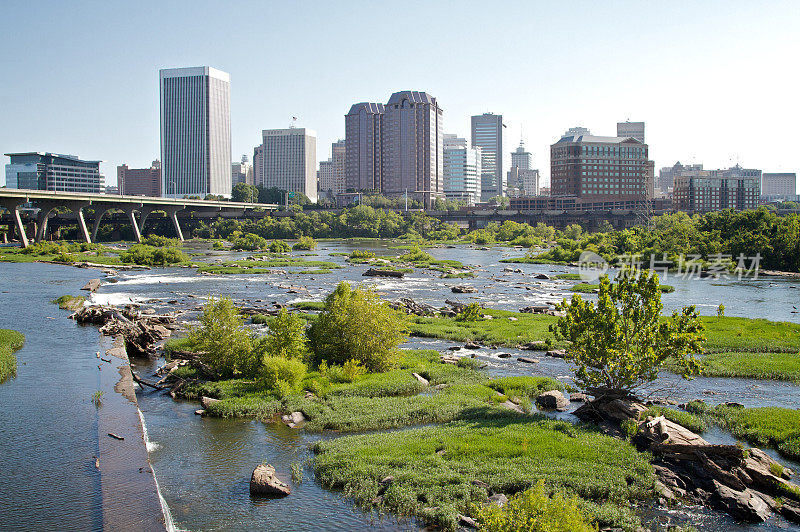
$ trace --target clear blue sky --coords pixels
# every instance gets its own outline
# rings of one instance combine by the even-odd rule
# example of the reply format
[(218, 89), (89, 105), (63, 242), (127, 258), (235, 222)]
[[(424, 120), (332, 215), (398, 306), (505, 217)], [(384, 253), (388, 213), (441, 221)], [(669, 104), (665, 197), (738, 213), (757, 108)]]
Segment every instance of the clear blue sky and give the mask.
[(344, 136), (344, 116), (353, 102), (366, 101), (385, 102), (395, 90), (422, 90), (436, 96), (444, 110), (445, 132), (469, 136), (469, 115), (490, 111), (505, 115), (507, 153), (518, 145), (521, 129), (536, 166), (549, 177), (549, 145), (571, 126), (582, 125), (601, 135), (614, 135), (617, 120), (645, 120), (651, 156), (659, 167), (681, 162), (699, 162), (714, 168), (736, 163), (769, 171), (800, 171), (798, 142), (800, 70), (800, 1), (629, 2), (439, 1), (416, 2), (294, 1), (266, 2), (222, 1), (3, 1), (0, 19), (0, 150), (68, 152), (89, 159), (103, 159), (107, 182), (115, 182), (117, 163), (140, 167), (159, 157), (158, 68), (209, 65), (231, 73), (232, 157), (251, 156), (262, 129), (289, 126), (292, 116), (299, 117), (298, 125), (318, 131), (318, 160), (330, 156), (330, 142)]

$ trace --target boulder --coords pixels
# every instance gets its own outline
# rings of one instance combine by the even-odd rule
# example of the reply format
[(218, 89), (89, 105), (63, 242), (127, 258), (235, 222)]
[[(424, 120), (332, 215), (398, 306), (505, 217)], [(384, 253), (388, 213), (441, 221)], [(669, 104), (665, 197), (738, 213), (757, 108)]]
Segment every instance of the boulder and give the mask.
[(536, 397), (536, 401), (537, 405), (545, 409), (565, 410), (569, 404), (569, 402), (561, 392), (557, 390), (552, 390), (543, 393)]
[(423, 386), (427, 386), (429, 385), (429, 381), (417, 373), (412, 373), (412, 374), (416, 380), (420, 382)]
[(497, 357), (502, 359), (509, 358), (512, 356), (510, 353), (498, 353)]
[(756, 523), (765, 521), (771, 514), (769, 506), (749, 488), (742, 491), (737, 491), (713, 480), (715, 491), (715, 502), (724, 508), (726, 512), (740, 519)]
[(451, 292), (456, 293), (476, 293), (479, 291), (475, 287), (467, 285), (458, 285), (451, 287)]
[(543, 280), (550, 280), (550, 276), (547, 276), (549, 275), (542, 273), (541, 273), (534, 275), (535, 280), (536, 279)]
[(585, 402), (589, 400), (587, 395), (583, 393), (579, 392), (575, 392), (577, 393), (571, 393), (569, 397), (571, 403), (572, 402)]
[(459, 524), (467, 528), (478, 529), (479, 527), (478, 523), (471, 517), (459, 514), (458, 519)]
[(91, 292), (95, 292), (101, 285), (102, 281), (99, 279), (93, 279), (89, 281), (81, 288), (81, 290), (85, 290)]
[(288, 484), (284, 483), (276, 477), (274, 467), (267, 464), (261, 464), (255, 468), (252, 474), (250, 482), (250, 491), (251, 495), (263, 495), (277, 497), (287, 496), (291, 493), (291, 489)]
[(287, 426), (291, 428), (295, 428), (306, 421), (306, 419), (302, 412), (296, 411), (289, 414), (283, 415), (281, 419)]
[(518, 356), (517, 361), (524, 363), (539, 363), (539, 360), (534, 358), (524, 357), (519, 357)]
[(200, 402), (201, 406), (206, 410), (209, 409), (210, 405), (212, 405), (220, 401), (217, 399), (212, 398), (204, 396), (202, 396)]
[(464, 345), (464, 349), (475, 350), (480, 349), (481, 345), (475, 342), (468, 342)]
[(534, 305), (522, 308), (518, 311), (521, 313), (544, 314), (548, 314), (551, 310), (549, 305)]
[(381, 277), (404, 278), (404, 272), (397, 271), (393, 270), (371, 268), (362, 274), (362, 276)]
[(507, 504), (508, 498), (503, 493), (499, 493), (493, 495), (489, 497), (489, 503), (497, 506), (502, 507)]
[(567, 352), (563, 349), (558, 349), (556, 350), (550, 350), (546, 352), (547, 356), (558, 358), (565, 358)]
[(542, 351), (545, 346), (546, 345), (544, 341), (532, 341), (527, 343), (518, 345), (518, 348), (522, 350)]

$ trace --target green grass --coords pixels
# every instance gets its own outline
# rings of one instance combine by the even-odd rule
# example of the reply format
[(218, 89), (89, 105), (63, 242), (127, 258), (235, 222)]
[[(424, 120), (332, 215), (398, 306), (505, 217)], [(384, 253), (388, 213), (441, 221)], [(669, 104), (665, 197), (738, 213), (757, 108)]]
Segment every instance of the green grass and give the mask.
[(534, 264), (544, 264), (565, 265), (569, 263), (566, 261), (558, 261), (544, 258), (532, 257), (519, 257), (515, 258), (510, 258), (502, 259), (498, 262), (503, 263), (511, 263)]
[(189, 338), (185, 337), (172, 337), (165, 342), (163, 347), (165, 356), (169, 358), (171, 351), (193, 351), (193, 345)]
[[(653, 485), (653, 474), (646, 455), (640, 454), (629, 444), (565, 422), (548, 420), (484, 406), (470, 411), (467, 419), (445, 425), (387, 433), (356, 435), (316, 443), (314, 465), (319, 481), (326, 487), (340, 490), (364, 507), (377, 507), (401, 515), (418, 516), (444, 529), (455, 529), (457, 514), (471, 514), (473, 504), (485, 502), (487, 490), (472, 481), (485, 482), (492, 491), (511, 494), (527, 489), (542, 479), (549, 490), (560, 489), (582, 498), (591, 515), (623, 514), (630, 521), (629, 501), (649, 496)], [(394, 480), (376, 502), (381, 487), (380, 479), (393, 475)], [(623, 510), (617, 513), (601, 506), (609, 504)]]
[(17, 366), (17, 362), (15, 352), (23, 346), (25, 339), (23, 334), (13, 330), (5, 329), (0, 329), (0, 384), (11, 378), (16, 376)]
[(667, 419), (684, 427), (694, 432), (699, 433), (705, 432), (709, 427), (709, 423), (707, 419), (701, 416), (673, 408), (661, 406), (651, 406), (642, 414), (641, 419), (645, 419), (648, 416), (658, 417), (662, 415)]
[(712, 407), (698, 400), (687, 404), (687, 411), (700, 416), (725, 428), (735, 435), (755, 445), (772, 447), (783, 455), (796, 460), (800, 458), (800, 410), (776, 407), (748, 408), (731, 407), (720, 405)]
[(561, 273), (563, 274), (558, 274), (553, 277), (554, 279), (561, 280), (581, 280), (582, 278), (583, 277), (579, 274), (573, 273)]
[[(598, 290), (600, 285), (598, 284), (582, 283), (578, 283), (571, 288), (571, 292), (582, 293), (593, 293)], [(670, 293), (675, 291), (674, 287), (670, 285), (660, 285), (659, 288), (662, 293)]]
[(796, 353), (800, 351), (800, 324), (739, 317), (727, 317), (705, 316), (700, 318), (706, 328), (706, 334), (709, 340), (707, 347), (708, 352), (749, 353)]
[(307, 260), (300, 257), (288, 256), (283, 257), (278, 257), (263, 261), (247, 260), (228, 261), (221, 264), (205, 264), (199, 266), (198, 272), (203, 272), (217, 274), (254, 274), (271, 273), (273, 268), (290, 268), (294, 267), (307, 268), (317, 268), (321, 270), (330, 270), (343, 268), (342, 266), (329, 261)]
[(64, 295), (52, 301), (52, 303), (57, 304), (60, 309), (70, 310), (75, 311), (82, 307), (86, 301), (86, 297), (82, 296), (78, 296)]
[(772, 380), (783, 380), (800, 382), (800, 354), (793, 352), (791, 353), (712, 353), (699, 358), (703, 365), (703, 375), (715, 377), (744, 378)]
[(449, 279), (456, 278), (473, 278), (477, 275), (473, 272), (459, 272), (457, 273), (447, 273), (442, 275), (441, 278)]
[(296, 273), (301, 274), (326, 274), (334, 272), (332, 271), (334, 270), (323, 268), (321, 269), (317, 269), (305, 270), (296, 272)]
[(297, 309), (302, 310), (314, 310), (319, 311), (323, 310), (325, 306), (325, 302), (311, 301), (301, 301), (299, 302), (291, 303), (290, 306)]

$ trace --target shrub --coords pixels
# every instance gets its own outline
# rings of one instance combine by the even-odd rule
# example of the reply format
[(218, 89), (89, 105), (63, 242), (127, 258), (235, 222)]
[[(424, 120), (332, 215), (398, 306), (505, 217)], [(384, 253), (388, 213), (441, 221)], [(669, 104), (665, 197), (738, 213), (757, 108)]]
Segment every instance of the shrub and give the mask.
[(68, 252), (68, 250), (66, 246), (56, 242), (40, 242), (31, 244), (27, 247), (21, 250), (20, 253), (28, 255), (55, 255)]
[(177, 238), (170, 238), (158, 235), (152, 234), (142, 239), (141, 243), (147, 245), (155, 247), (176, 247), (182, 244), (180, 242)]
[(235, 250), (255, 251), (265, 249), (267, 246), (267, 240), (258, 235), (251, 233), (247, 233), (232, 240), (232, 248)]
[(717, 309), (717, 317), (724, 317), (725, 313), (725, 306), (724, 304), (720, 304)]
[(291, 247), (285, 242), (280, 240), (273, 240), (270, 244), (268, 248), (270, 252), (275, 253), (287, 253), (291, 251)]
[(372, 290), (352, 289), (348, 283), (342, 281), (334, 291), (326, 297), (324, 309), (308, 331), (311, 349), (317, 363), (325, 361), (329, 364), (342, 364), (352, 359), (364, 365), (371, 371), (383, 371), (392, 366), (392, 359), (397, 347), (404, 340), (405, 322), (400, 313), (392, 309)]
[(251, 317), (251, 323), (254, 324), (260, 325), (267, 324), (271, 319), (272, 318), (268, 315), (264, 314), (256, 314), (252, 316)]
[(510, 498), (507, 504), (502, 508), (492, 504), (476, 507), (476, 519), (481, 525), (480, 529), (492, 532), (592, 532), (596, 529), (578, 507), (577, 497), (568, 498), (558, 492), (549, 498), (544, 487), (544, 482), (540, 480), (535, 486)]
[(179, 249), (175, 247), (167, 247), (159, 248), (144, 244), (135, 244), (127, 251), (120, 254), (120, 260), (125, 263), (131, 263), (140, 265), (155, 266), (166, 266), (172, 264), (188, 261), (188, 256)]
[(273, 357), (280, 357), (303, 360), (307, 358), (308, 352), (304, 321), (296, 315), (289, 312), (283, 307), (277, 316), (268, 321), (269, 333), (259, 341), (257, 348), (260, 354)]
[(465, 306), (457, 315), (455, 319), (458, 321), (479, 321), (481, 314), (481, 307), (478, 302), (474, 302)]
[(357, 361), (352, 359), (344, 363), (342, 367), (342, 373), (344, 378), (344, 382), (352, 383), (367, 372), (367, 369), (361, 364)]
[(312, 237), (308, 236), (302, 236), (292, 247), (293, 250), (311, 250), (316, 249), (317, 243)]
[(351, 252), (349, 256), (350, 259), (366, 259), (375, 258), (375, 254), (373, 252), (366, 250), (358, 250), (358, 249)]
[[(279, 356), (263, 355), (260, 375), (267, 387), (276, 392), (281, 396), (287, 395), (285, 392), (287, 386), (289, 392), (294, 392), (298, 390), (306, 373), (307, 368), (305, 364), (299, 360), (286, 358)], [(281, 384), (285, 382), (285, 386)]]
[(257, 371), (259, 361), (253, 350), (253, 341), (250, 335), (243, 327), (243, 319), (231, 299), (227, 298), (216, 300), (212, 298), (203, 308), (203, 314), (199, 317), (200, 327), (190, 327), (188, 341), (200, 355), (200, 360), (216, 371), (221, 378), (245, 377), (254, 377)]

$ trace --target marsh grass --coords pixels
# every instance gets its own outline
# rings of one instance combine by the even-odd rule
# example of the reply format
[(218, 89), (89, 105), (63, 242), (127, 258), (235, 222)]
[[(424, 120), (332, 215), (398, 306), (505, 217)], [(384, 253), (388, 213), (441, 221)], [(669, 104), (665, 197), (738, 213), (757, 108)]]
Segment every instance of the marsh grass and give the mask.
[(68, 310), (75, 311), (81, 308), (84, 304), (86, 300), (86, 297), (80, 296), (63, 295), (56, 299), (51, 302), (57, 304), (61, 310)]
[(721, 405), (714, 407), (700, 401), (694, 401), (687, 404), (686, 410), (728, 430), (733, 434), (755, 445), (772, 447), (784, 456), (794, 459), (800, 459), (800, 410), (776, 407), (744, 408)]
[(309, 260), (296, 256), (283, 256), (269, 255), (269, 260), (248, 260), (244, 259), (240, 260), (223, 262), (222, 264), (203, 264), (198, 267), (198, 272), (202, 273), (225, 274), (256, 274), (271, 273), (273, 268), (290, 268), (294, 267), (303, 268), (312, 268), (320, 270), (331, 270), (343, 268), (342, 266), (330, 261)]
[(0, 329), (0, 384), (13, 377), (16, 377), (17, 367), (17, 361), (15, 351), (21, 349), (24, 344), (25, 338), (23, 334), (13, 330), (5, 329)]
[[(630, 520), (629, 501), (649, 496), (653, 485), (653, 474), (646, 455), (639, 453), (628, 443), (602, 435), (590, 429), (538, 417), (481, 407), (465, 412), (465, 419), (441, 426), (419, 428), (395, 432), (349, 436), (314, 444), (316, 476), (324, 486), (340, 490), (364, 507), (376, 506), (397, 514), (418, 516), (445, 529), (455, 529), (457, 514), (470, 514), (474, 505), (486, 501), (487, 489), (473, 481), (485, 482), (491, 491), (510, 495), (529, 488), (541, 480), (548, 490), (559, 490), (583, 498), (596, 516), (614, 516), (617, 521)], [(380, 480), (391, 475), (395, 479), (378, 498), (381, 489)], [(611, 504), (616, 509), (601, 508), (602, 503)]]
[(321, 301), (301, 301), (299, 302), (291, 303), (290, 306), (297, 309), (302, 310), (311, 310), (320, 311), (324, 309), (325, 303)]
[[(599, 290), (599, 284), (582, 283), (578, 283), (571, 288), (571, 291), (577, 293), (593, 293)], [(660, 285), (659, 288), (662, 293), (669, 293), (674, 292), (675, 288), (670, 285)]]
[(770, 380), (784, 380), (796, 382), (800, 382), (800, 353), (791, 352), (789, 353), (712, 353), (704, 356), (700, 359), (703, 366), (702, 375), (716, 377), (743, 378)]

